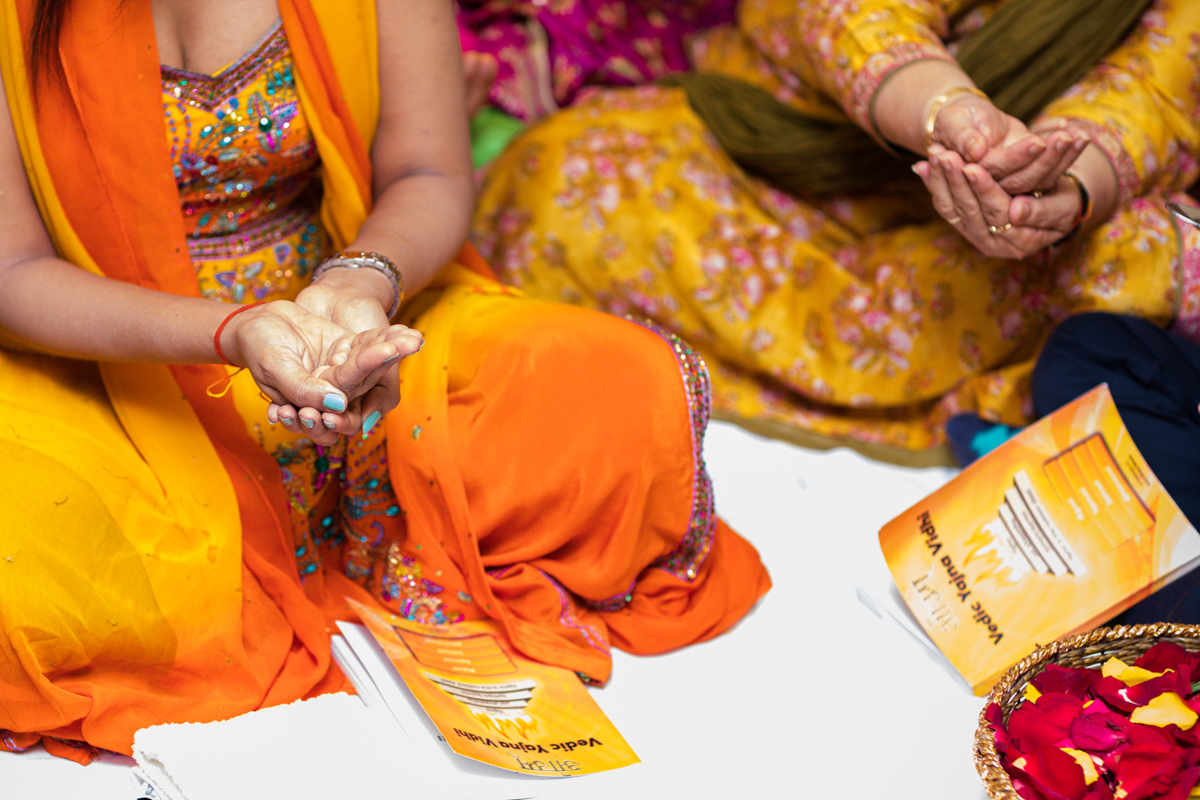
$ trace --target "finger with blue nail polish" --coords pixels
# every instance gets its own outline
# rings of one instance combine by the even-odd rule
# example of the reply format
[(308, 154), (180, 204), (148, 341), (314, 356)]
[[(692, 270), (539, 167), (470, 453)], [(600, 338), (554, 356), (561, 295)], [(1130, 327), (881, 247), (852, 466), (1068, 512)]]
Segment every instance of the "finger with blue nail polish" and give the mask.
[(372, 411), (365, 419), (363, 423), (363, 428), (362, 439), (367, 439), (372, 429), (381, 418), (381, 414), (377, 411)]
[(338, 393), (330, 392), (324, 396), (324, 405), (326, 410), (336, 412), (342, 412), (346, 410), (346, 400), (344, 396)]
[(278, 423), (284, 426), (288, 430), (293, 432), (299, 428), (299, 414), (294, 406), (286, 404), (281, 405), (273, 403), (268, 405), (268, 421), (274, 423)]

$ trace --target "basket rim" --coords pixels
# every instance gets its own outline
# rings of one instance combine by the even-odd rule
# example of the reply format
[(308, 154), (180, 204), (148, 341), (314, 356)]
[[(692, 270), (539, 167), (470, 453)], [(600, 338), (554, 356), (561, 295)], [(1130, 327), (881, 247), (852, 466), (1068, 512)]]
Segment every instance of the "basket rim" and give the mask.
[(1192, 640), (1196, 650), (1200, 651), (1200, 626), (1176, 623), (1154, 623), (1148, 624), (1104, 627), (1062, 638), (1047, 645), (1039, 645), (1027, 656), (1012, 666), (997, 682), (987, 696), (978, 718), (978, 725), (974, 738), (974, 760), (977, 771), (991, 800), (1023, 800), (1012, 786), (1011, 778), (1002, 766), (995, 745), (995, 729), (986, 717), (988, 708), (1002, 699), (1014, 685), (1029, 673), (1036, 670), (1051, 659), (1070, 652), (1099, 644), (1127, 642), (1135, 640)]

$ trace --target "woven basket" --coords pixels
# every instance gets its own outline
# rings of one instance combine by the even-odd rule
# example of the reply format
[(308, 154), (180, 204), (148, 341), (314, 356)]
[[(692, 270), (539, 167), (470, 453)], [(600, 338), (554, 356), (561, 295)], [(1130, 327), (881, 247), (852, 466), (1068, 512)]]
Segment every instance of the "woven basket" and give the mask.
[(1123, 626), (1104, 628), (1066, 638), (1038, 648), (1011, 668), (994, 686), (980, 715), (974, 743), (974, 761), (989, 797), (993, 800), (1022, 800), (1013, 787), (1009, 776), (1002, 766), (995, 746), (994, 729), (984, 716), (989, 705), (994, 702), (1000, 706), (1006, 725), (1011, 714), (1023, 700), (1026, 686), (1048, 663), (1068, 667), (1098, 667), (1114, 656), (1129, 664), (1160, 641), (1174, 642), (1190, 651), (1200, 652), (1200, 625), (1157, 623), (1150, 625)]

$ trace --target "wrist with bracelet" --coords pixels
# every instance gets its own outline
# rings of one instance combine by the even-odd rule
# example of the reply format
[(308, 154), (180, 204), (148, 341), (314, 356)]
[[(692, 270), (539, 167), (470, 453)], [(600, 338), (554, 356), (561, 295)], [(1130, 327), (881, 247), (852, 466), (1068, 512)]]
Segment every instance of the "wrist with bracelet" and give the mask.
[(974, 86), (957, 86), (942, 93), (931, 100), (926, 109), (924, 128), (925, 132), (925, 152), (928, 152), (933, 143), (933, 137), (938, 116), (943, 107), (956, 98), (964, 94), (969, 94), (988, 99), (986, 94)]
[(1060, 244), (1074, 237), (1091, 218), (1093, 211), (1093, 206), (1091, 198), (1081, 179), (1070, 171), (1063, 172), (1063, 177), (1071, 181), (1080, 192), (1081, 207), (1074, 226), (1069, 232), (1058, 241)]
[(246, 304), (239, 307), (232, 312), (228, 314), (218, 327), (214, 335), (213, 342), (215, 352), (220, 362), (228, 366), (237, 366), (225, 354), (221, 345), (221, 336), (227, 326), (234, 317), (257, 306), (264, 305), (263, 301)]
[(395, 315), (403, 301), (405, 296), (403, 275), (394, 263), (387, 257), (379, 253), (362, 251), (345, 251), (333, 255), (324, 260), (315, 270), (312, 277), (314, 283), (328, 270), (336, 268), (359, 269), (374, 269), (387, 278), (393, 290), (393, 300), (386, 314), (389, 320)]

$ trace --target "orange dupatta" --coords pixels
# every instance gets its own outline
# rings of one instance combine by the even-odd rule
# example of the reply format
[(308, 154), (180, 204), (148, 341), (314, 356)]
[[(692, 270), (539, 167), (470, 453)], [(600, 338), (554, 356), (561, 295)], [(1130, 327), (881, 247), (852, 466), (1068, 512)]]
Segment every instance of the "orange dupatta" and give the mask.
[[(206, 597), (175, 591), (162, 611), (181, 637), (199, 628), (206, 639), (179, 641), (173, 661), (122, 675), (120, 687), (76, 681), (67, 693), (36, 670), (0, 681), (0, 729), (47, 732), (46, 747), (85, 763), (91, 755), (57, 745), (57, 738), (80, 739), (129, 753), (133, 732), (143, 724), (170, 719), (198, 721), (217, 719), (341, 686), (343, 676), (331, 666), (328, 632), (322, 612), (307, 599), (294, 567), (288, 511), (277, 464), (248, 435), (230, 397), (213, 399), (204, 390), (227, 374), (217, 365), (174, 366), (105, 364), (100, 368), (108, 396), (123, 428), (159, 482), (170, 516), (171, 544), (208, 553), (213, 568), (202, 577), (239, 593), (233, 615), (207, 607)], [(64, 76), (62, 85), (43, 85), (34, 104), (22, 48), (31, 22), (33, 2), (23, 0), (0, 11), (0, 61), (14, 124), (35, 199), (60, 255), (80, 267), (117, 279), (180, 295), (199, 294), (185, 242), (178, 195), (164, 141), (161, 88), (150, 2), (74, 3), (65, 19), (58, 53)], [(317, 10), (306, 0), (280, 0), (280, 10), (295, 60), (301, 92), (327, 175), (322, 218), (339, 247), (352, 237), (370, 209), (370, 162), (361, 130), (372, 135), (379, 106), (373, 3), (317, 2)], [(321, 32), (323, 24), (357, 46), (342, 65), (355, 94), (342, 92)], [(40, 734), (13, 733), (0, 740), (9, 750), (30, 745)], [(169, 573), (146, 561), (151, 578)], [(194, 625), (197, 614), (210, 625)]]
[[(707, 410), (693, 431), (682, 411), (679, 363), (664, 371), (668, 350), (660, 338), (607, 315), (527, 300), (513, 305), (516, 293), (477, 276), (490, 272), (469, 246), (436, 283), (445, 293), (418, 323), (432, 337), (422, 359), (401, 362), (406, 401), (385, 421), (397, 501), (407, 509), (409, 543), (460, 574), (477, 611), (503, 621), (514, 644), (527, 655), (606, 680), (612, 667), (605, 638), (632, 652), (655, 653), (716, 636), (739, 619), (771, 585), (754, 549), (718, 520), (701, 552), (674, 549), (673, 538), (689, 528), (687, 504)], [(195, 563), (207, 554), (216, 577), (196, 574), (228, 594), (187, 593), (160, 576), (171, 572), (150, 558), (142, 563), (179, 643), (172, 660), (108, 678), (51, 681), (38, 669), (6, 674), (4, 642), (0, 636), (0, 747), (25, 746), (43, 733), (128, 751), (134, 730), (151, 722), (223, 718), (337, 686), (322, 611), (336, 613), (334, 597), (363, 590), (334, 571), (314, 574), (303, 587), (296, 575), (279, 467), (248, 435), (230, 400), (208, 398), (203, 389), (226, 374), (221, 368), (103, 365), (105, 388), (123, 429), (168, 509), (166, 525)], [(63, 91), (45, 91), (35, 111), (24, 76), (21, 32), (29, 25), (31, 0), (3, 10), (0, 60), (27, 171), (44, 220), (62, 256), (84, 268), (165, 291), (196, 294), (162, 129), (159, 69), (148, 0), (129, 0), (116, 12), (79, 3), (67, 20), (60, 49), (66, 81)], [(378, 115), (377, 41), (372, 0), (280, 0), (280, 11), (296, 65), (299, 93), (325, 170), (322, 220), (338, 248), (347, 245), (370, 209), (368, 148)], [(595, 375), (651, 379), (662, 404), (628, 431), (621, 413), (608, 414), (606, 429), (589, 416), (563, 421), (562, 406), (585, 408), (596, 396)], [(542, 461), (570, 462), (578, 503), (537, 505), (538, 492), (504, 483), (517, 451), (539, 481)], [(475, 436), (476, 409), (483, 406), (499, 419), (527, 421), (528, 428), (480, 423), (480, 435), (501, 445), (490, 459), (454, 452)], [(649, 386), (618, 380), (605, 392), (614, 409), (643, 406)], [(592, 340), (588, 364), (562, 364), (555, 339), (579, 339), (585, 331)], [(534, 350), (502, 332), (536, 319), (546, 324)], [(696, 571), (655, 567), (674, 551), (695, 559)], [(625, 372), (629, 353), (609, 343), (634, 345), (650, 373)], [(512, 529), (496, 521), (513, 508), (532, 521)], [(626, 600), (582, 606), (563, 589), (597, 600), (619, 594)], [(513, 364), (532, 369), (512, 391)], [(226, 599), (216, 609), (201, 605), (193, 597)], [(543, 423), (553, 418), (562, 425), (556, 438)], [(570, 381), (554, 383), (567, 367), (574, 367)], [(651, 468), (648, 441), (662, 459)], [(323, 35), (340, 46), (327, 51)]]

